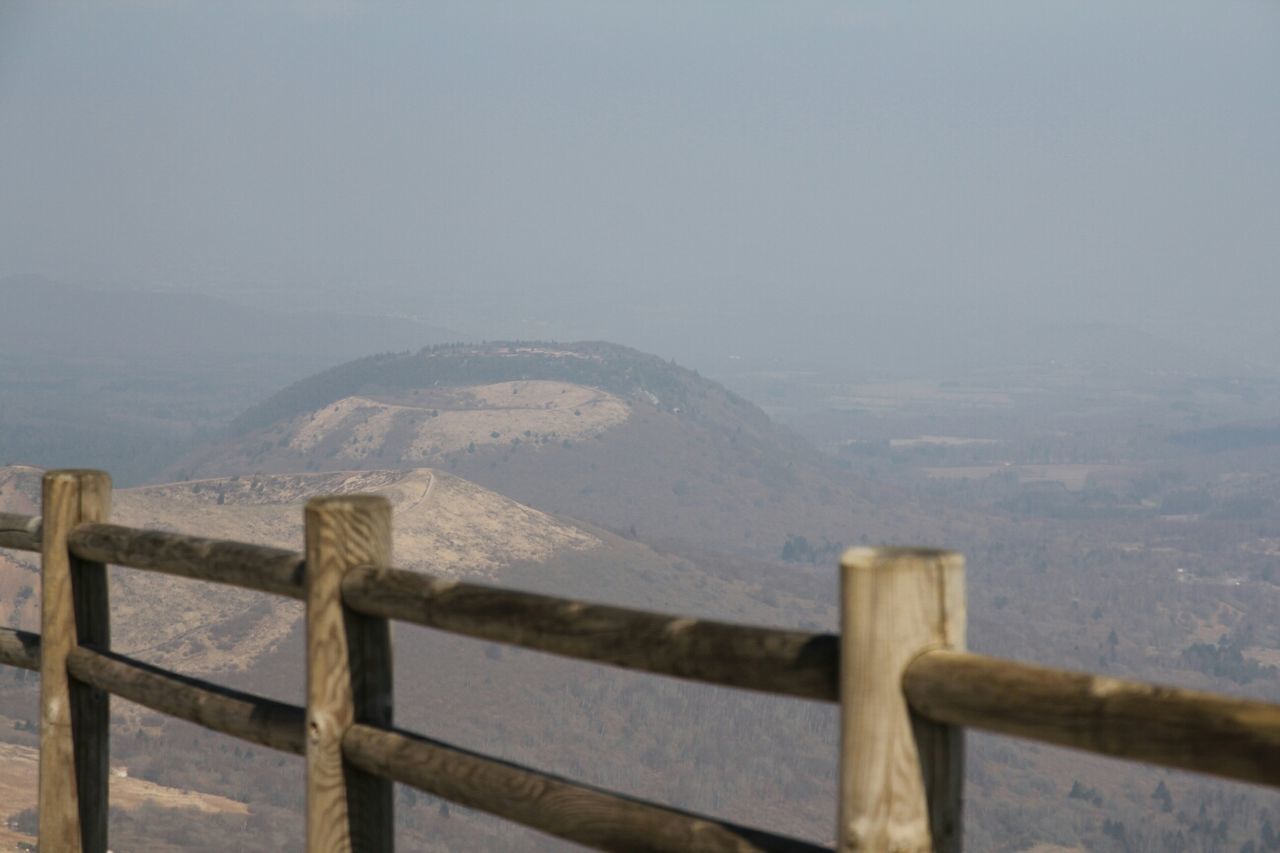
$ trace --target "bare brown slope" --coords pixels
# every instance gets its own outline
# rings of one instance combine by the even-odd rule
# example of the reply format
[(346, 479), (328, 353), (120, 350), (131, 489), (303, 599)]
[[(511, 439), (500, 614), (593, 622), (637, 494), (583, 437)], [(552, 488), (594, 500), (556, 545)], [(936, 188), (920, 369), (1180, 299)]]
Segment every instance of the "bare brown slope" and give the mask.
[[(112, 517), (117, 523), (300, 549), (302, 541), (302, 503), (314, 495), (363, 492), (385, 495), (393, 503), (395, 562), (402, 567), (493, 582), (509, 567), (534, 567), (576, 553), (598, 555), (603, 560), (625, 555), (640, 570), (648, 572), (670, 563), (642, 546), (539, 512), (454, 476), (426, 469), (397, 472), (373, 471), (226, 478), (115, 490)], [(245, 669), (288, 634), (301, 612), (297, 603), (238, 589), (197, 584), (153, 574), (118, 569), (112, 573), (113, 631), (115, 648), (167, 665), (197, 671)], [(0, 612), (5, 624), (31, 629), (38, 624), (38, 557), (14, 552), (0, 552)], [(32, 468), (0, 468), (0, 510), (32, 512), (41, 472)]]
[[(409, 569), (593, 600), (734, 618), (756, 618), (793, 599), (785, 594), (766, 594), (758, 581), (711, 576), (682, 559), (663, 555), (597, 527), (545, 514), (452, 475), (426, 468), (406, 471), (359, 471), (222, 478), (115, 490), (111, 519), (122, 524), (298, 549), (302, 548), (302, 505), (313, 495), (362, 492), (385, 495), (393, 503), (394, 564)], [(119, 651), (189, 672), (246, 671), (290, 634), (299, 619), (298, 603), (254, 592), (119, 568), (112, 572), (113, 645)], [(38, 555), (0, 550), (0, 623), (35, 631), (39, 626)], [(41, 471), (27, 467), (0, 468), (0, 511), (37, 512)], [(826, 617), (805, 604), (799, 609), (816, 617)]]

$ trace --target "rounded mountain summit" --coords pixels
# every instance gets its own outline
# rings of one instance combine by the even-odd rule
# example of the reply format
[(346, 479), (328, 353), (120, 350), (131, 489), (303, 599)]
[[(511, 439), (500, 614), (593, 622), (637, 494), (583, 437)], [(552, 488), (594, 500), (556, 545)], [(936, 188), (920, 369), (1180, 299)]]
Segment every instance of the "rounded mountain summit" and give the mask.
[(762, 410), (717, 383), (656, 356), (609, 343), (589, 342), (566, 344), (521, 342), (434, 346), (410, 353), (384, 354), (351, 361), (299, 381), (242, 414), (232, 425), (230, 437), (200, 450), (178, 466), (181, 479), (242, 474), (437, 467), (545, 511), (566, 514), (653, 543), (667, 542), (776, 557), (792, 535), (817, 544), (929, 538), (934, 526), (904, 496), (854, 479), (797, 435), (771, 421)]

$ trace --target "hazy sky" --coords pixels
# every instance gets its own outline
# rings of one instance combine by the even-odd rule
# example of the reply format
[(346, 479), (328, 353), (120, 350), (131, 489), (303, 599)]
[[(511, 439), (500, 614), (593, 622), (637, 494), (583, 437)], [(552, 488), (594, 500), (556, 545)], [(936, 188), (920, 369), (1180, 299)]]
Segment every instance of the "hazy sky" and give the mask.
[(1110, 320), (1195, 338), (1280, 363), (1280, 6), (1273, 2), (742, 3), (479, 2), (408, 4), (0, 3), (0, 275), (29, 271), (71, 281), (187, 287), (280, 303), (305, 295), (326, 307), (413, 314), (475, 334), (607, 338), (677, 353), (692, 338), (758, 353), (831, 349), (843, 334), (878, 342), (959, 322), (972, 329), (1049, 319)]

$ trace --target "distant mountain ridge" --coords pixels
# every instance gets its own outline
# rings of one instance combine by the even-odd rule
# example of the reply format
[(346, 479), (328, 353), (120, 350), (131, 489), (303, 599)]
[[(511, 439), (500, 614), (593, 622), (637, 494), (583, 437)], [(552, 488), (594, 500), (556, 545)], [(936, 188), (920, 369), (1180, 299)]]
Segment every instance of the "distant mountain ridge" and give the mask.
[(446, 345), (358, 359), (297, 382), (236, 418), (229, 437), (201, 448), (170, 469), (176, 479), (260, 472), (276, 473), (353, 468), (439, 467), (544, 511), (567, 514), (649, 542), (671, 541), (776, 559), (793, 533), (819, 545), (872, 541), (937, 541), (937, 525), (905, 496), (877, 484), (855, 481), (798, 435), (772, 422), (764, 411), (715, 382), (657, 356), (609, 343), (498, 342)]
[[(347, 362), (296, 383), (250, 409), (232, 423), (233, 431), (245, 432), (358, 393), (392, 393), (442, 386), (480, 385), (544, 378), (599, 388), (623, 397), (640, 396), (669, 410), (689, 403), (689, 383), (700, 380), (698, 374), (655, 356), (620, 345), (597, 341), (566, 344), (532, 341), (475, 344), (445, 344), (426, 347), (411, 353), (385, 353)], [(726, 391), (735, 400), (741, 399)]]

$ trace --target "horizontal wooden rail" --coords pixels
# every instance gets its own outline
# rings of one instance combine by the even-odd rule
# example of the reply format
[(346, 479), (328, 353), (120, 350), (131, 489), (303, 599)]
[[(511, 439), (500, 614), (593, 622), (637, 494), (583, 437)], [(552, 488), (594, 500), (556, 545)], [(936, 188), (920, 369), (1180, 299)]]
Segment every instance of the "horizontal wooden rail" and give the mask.
[(154, 710), (247, 741), (297, 755), (305, 753), (305, 711), (300, 707), (241, 692), (168, 671), (116, 654), (80, 646), (72, 649), (67, 658), (67, 668), (70, 674), (80, 681)]
[(41, 518), (37, 516), (31, 516), (7, 513), (0, 513), (0, 548), (39, 552), (41, 548)]
[(561, 838), (600, 849), (635, 851), (817, 851), (827, 849), (810, 843), (676, 810), (586, 786), (397, 730), (357, 724), (348, 729), (342, 744), (345, 758), (364, 772), (392, 779), (465, 806), (478, 809)]
[(936, 650), (918, 656), (904, 673), (903, 688), (910, 706), (922, 716), (936, 721), (1072, 747), (1106, 755), (1273, 786), (1280, 785), (1280, 705), (1012, 662), (963, 652)]
[(304, 560), (300, 553), (279, 548), (158, 531), (137, 529), (106, 523), (76, 525), (67, 538), (69, 550), (80, 559), (158, 572), (186, 578), (219, 583), (301, 599), (304, 594)]
[(0, 626), (0, 665), (7, 665), (29, 670), (40, 671), (40, 658), (41, 638), (38, 634)]
[(364, 614), (405, 621), (463, 635), (616, 666), (704, 682), (795, 697), (834, 702), (838, 700), (838, 636), (766, 628), (679, 617), (455, 581), (398, 569), (358, 568), (348, 573), (341, 584), (346, 606)]
[[(345, 757), (360, 769), (576, 842), (606, 849), (646, 850), (743, 851), (753, 850), (814, 851), (826, 849), (814, 844), (683, 812), (589, 787), (399, 731), (356, 724), (342, 743)], [(304, 709), (173, 673), (117, 654), (77, 646), (68, 654), (68, 672), (80, 681), (162, 713), (244, 740), (298, 755), (305, 754)], [(39, 667), (39, 635), (5, 629), (0, 630), (0, 662), (30, 669)]]

